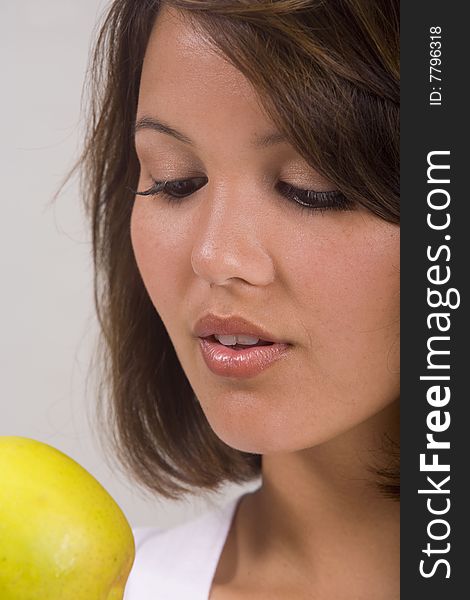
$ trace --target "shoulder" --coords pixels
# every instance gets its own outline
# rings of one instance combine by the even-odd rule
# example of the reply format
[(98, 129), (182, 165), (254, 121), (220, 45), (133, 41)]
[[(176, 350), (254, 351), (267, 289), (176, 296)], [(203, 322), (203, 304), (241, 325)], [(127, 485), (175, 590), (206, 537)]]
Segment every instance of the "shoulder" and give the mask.
[(211, 581), (230, 526), (233, 514), (240, 496), (223, 505), (212, 508), (200, 516), (168, 529), (142, 527), (133, 529), (136, 546), (136, 558), (126, 588), (125, 600), (160, 600), (180, 600), (186, 598), (206, 600)]

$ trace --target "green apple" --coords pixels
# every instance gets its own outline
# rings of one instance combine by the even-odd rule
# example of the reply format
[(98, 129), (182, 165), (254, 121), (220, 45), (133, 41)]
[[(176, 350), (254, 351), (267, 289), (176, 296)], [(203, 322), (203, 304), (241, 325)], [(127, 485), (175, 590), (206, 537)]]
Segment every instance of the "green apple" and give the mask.
[(135, 556), (135, 546), (131, 529), (122, 511), (103, 487), (83, 468), (71, 458), (49, 445), (28, 438), (0, 436), (0, 600), (121, 600)]

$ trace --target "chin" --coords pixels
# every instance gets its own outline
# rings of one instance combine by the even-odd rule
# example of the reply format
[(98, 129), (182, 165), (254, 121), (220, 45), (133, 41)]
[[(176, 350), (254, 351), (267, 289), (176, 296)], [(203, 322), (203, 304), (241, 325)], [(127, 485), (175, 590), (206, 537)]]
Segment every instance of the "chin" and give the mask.
[(231, 410), (227, 406), (222, 410), (218, 409), (212, 410), (206, 407), (204, 411), (211, 427), (214, 432), (224, 443), (233, 448), (245, 452), (259, 454), (266, 454), (297, 451), (314, 446), (322, 441), (321, 437), (318, 432), (306, 431), (295, 431), (295, 427), (289, 426), (288, 419), (277, 414), (272, 411), (256, 415), (245, 407), (236, 406), (238, 410)]
[(200, 402), (208, 421), (215, 434), (227, 445), (240, 451), (259, 454), (286, 453), (304, 450), (324, 444), (349, 434), (357, 435), (365, 439), (370, 429), (384, 430), (384, 425), (390, 423), (390, 413), (395, 413), (395, 403), (368, 412), (352, 414), (342, 411), (335, 421), (320, 412), (313, 413), (306, 410), (302, 411), (300, 406), (276, 406), (275, 402), (261, 403), (248, 393), (225, 396), (223, 400), (207, 399)]
[(279, 422), (276, 426), (272, 413), (267, 415), (258, 407), (245, 403), (242, 398), (233, 399), (220, 403), (206, 403), (201, 400), (201, 405), (210, 426), (219, 439), (232, 448), (249, 453), (263, 454), (269, 452), (276, 452), (284, 450), (286, 440), (283, 434), (279, 435)]
[(280, 443), (272, 438), (274, 437), (269, 435), (269, 433), (263, 434), (259, 434), (258, 432), (246, 431), (241, 434), (240, 432), (228, 431), (224, 429), (218, 430), (213, 427), (214, 432), (227, 445), (234, 449), (248, 453), (259, 454), (267, 454), (294, 451), (294, 448), (286, 447), (286, 443)]

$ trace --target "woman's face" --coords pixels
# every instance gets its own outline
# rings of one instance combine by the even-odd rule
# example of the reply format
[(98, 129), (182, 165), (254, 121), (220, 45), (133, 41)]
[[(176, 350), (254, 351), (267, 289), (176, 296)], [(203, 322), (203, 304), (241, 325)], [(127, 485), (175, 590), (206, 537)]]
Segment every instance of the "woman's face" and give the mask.
[[(245, 77), (210, 48), (207, 42), (176, 13), (165, 7), (157, 18), (145, 56), (136, 121), (147, 119), (136, 133), (136, 147), (141, 167), (138, 191), (148, 190), (156, 180), (191, 180), (179, 188), (192, 193), (171, 204), (164, 196), (136, 196), (131, 222), (132, 242), (139, 270), (152, 301), (170, 336), (179, 359), (213, 430), (226, 444), (241, 450), (260, 453), (297, 450), (314, 446), (366, 422), (397, 400), (399, 393), (399, 229), (361, 208), (320, 211), (304, 207), (279, 193), (279, 181), (299, 188), (324, 191), (333, 189), (332, 184), (309, 166), (288, 142), (274, 138), (262, 145), (253, 142), (277, 131), (259, 104), (256, 93)], [(261, 371), (213, 372), (206, 364), (194, 327), (199, 318), (210, 313), (223, 317), (241, 316), (267, 331), (275, 340), (290, 343), (285, 352)], [(149, 126), (150, 119), (164, 123), (188, 139), (180, 139)], [(221, 348), (222, 355), (238, 351)]]

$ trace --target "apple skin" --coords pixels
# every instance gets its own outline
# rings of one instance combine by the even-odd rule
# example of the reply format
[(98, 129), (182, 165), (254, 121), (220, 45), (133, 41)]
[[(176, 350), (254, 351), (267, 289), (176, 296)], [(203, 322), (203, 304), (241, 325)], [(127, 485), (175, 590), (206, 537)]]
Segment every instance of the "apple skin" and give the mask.
[(122, 511), (105, 489), (82, 467), (67, 455), (48, 445), (32, 439), (0, 435), (0, 600), (122, 600), (126, 583), (135, 557), (135, 545), (132, 531)]

